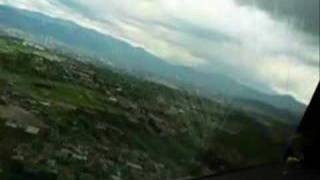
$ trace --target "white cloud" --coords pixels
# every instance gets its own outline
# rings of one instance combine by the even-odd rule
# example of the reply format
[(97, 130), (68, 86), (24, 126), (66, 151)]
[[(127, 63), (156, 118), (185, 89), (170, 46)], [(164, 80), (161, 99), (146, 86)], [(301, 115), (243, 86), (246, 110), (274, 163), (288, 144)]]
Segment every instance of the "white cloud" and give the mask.
[(48, 15), (73, 21), (79, 24), (143, 47), (148, 51), (167, 60), (171, 63), (191, 66), (202, 71), (221, 71), (240, 81), (244, 81), (252, 86), (259, 88), (259, 84), (264, 84), (271, 89), (281, 93), (288, 93), (304, 102), (308, 102), (319, 77), (317, 66), (319, 59), (319, 43), (307, 34), (299, 31), (289, 24), (273, 19), (269, 14), (254, 7), (240, 6), (233, 0), (169, 0), (84, 0), (0, 0), (0, 3), (44, 13)]
[(294, 57), (290, 57), (286, 55), (280, 55), (276, 56), (263, 57), (265, 58), (260, 65), (256, 67), (257, 71), (256, 74), (264, 79), (266, 83), (272, 86), (279, 92), (285, 94), (289, 94), (295, 97), (301, 97), (305, 99), (310, 99), (313, 92), (314, 92), (316, 84), (315, 82), (319, 81), (319, 69), (316, 67), (309, 67), (308, 65), (304, 64), (300, 61)]

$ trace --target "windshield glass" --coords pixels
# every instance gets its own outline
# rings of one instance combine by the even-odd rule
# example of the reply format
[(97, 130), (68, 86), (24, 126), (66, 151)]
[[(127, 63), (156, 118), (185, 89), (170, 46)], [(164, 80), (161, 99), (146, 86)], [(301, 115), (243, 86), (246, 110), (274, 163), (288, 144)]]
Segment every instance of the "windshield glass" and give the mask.
[(289, 140), (293, 135), (319, 81), (319, 0), (198, 0), (151, 0), (0, 0), (0, 179), (19, 179), (88, 180), (92, 179), (133, 180), (150, 180), (181, 179), (221, 173), (243, 168), (282, 161)]

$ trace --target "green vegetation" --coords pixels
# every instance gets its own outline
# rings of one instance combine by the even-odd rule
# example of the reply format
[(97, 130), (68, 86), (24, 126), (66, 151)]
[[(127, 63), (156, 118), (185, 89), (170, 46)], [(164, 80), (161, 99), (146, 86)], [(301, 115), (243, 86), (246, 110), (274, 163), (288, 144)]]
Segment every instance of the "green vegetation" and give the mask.
[[(286, 135), (290, 133), (290, 127), (276, 119), (269, 121), (268, 126), (243, 111), (237, 110), (229, 105), (202, 98), (186, 92), (169, 88), (162, 85), (140, 80), (102, 67), (76, 60), (71, 57), (12, 38), (0, 37), (0, 135), (0, 179), (73, 179), (77, 180), (104, 179), (147, 179), (172, 179), (224, 171), (279, 160)], [(7, 109), (3, 113), (1, 109)]]

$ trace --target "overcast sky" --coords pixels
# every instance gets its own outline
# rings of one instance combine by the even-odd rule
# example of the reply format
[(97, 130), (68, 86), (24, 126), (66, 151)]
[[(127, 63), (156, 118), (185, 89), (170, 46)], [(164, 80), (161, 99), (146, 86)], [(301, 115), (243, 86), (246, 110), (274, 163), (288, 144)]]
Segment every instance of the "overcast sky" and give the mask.
[(200, 71), (224, 73), (241, 82), (268, 92), (273, 91), (285, 94), (289, 94), (301, 101), (307, 103), (311, 96), (319, 79), (319, 0), (284, 0), (280, 1), (270, 0), (149, 0), (21, 0), (0, 0), (0, 4), (4, 4), (39, 12), (51, 16), (73, 21), (78, 24), (115, 37), (128, 42), (135, 46), (139, 46), (171, 63), (192, 67)]

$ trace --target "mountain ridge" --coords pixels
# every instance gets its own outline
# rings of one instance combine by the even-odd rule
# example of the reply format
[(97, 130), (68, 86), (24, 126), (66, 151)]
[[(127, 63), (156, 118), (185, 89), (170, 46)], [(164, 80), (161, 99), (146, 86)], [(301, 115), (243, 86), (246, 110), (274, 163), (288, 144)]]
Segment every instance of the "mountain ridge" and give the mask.
[(121, 40), (115, 38), (81, 26), (72, 22), (54, 18), (38, 13), (17, 9), (11, 7), (0, 5), (0, 25), (4, 28), (15, 29), (23, 31), (26, 35), (30, 35), (33, 39), (42, 44), (55, 43), (62, 44), (72, 49), (76, 52), (86, 54), (106, 60), (117, 68), (124, 70), (129, 73), (143, 78), (150, 77), (166, 82), (175, 84), (179, 87), (192, 91), (200, 92), (200, 94), (209, 97), (216, 97), (221, 95), (233, 98), (241, 98), (258, 101), (275, 107), (279, 109), (285, 109), (299, 116), (304, 112), (305, 105), (299, 102), (291, 96), (287, 95), (272, 95), (260, 92), (260, 91), (242, 84), (229, 77), (219, 74), (208, 74), (195, 71), (186, 67), (169, 64), (160, 58), (148, 53), (144, 48), (135, 47)]

